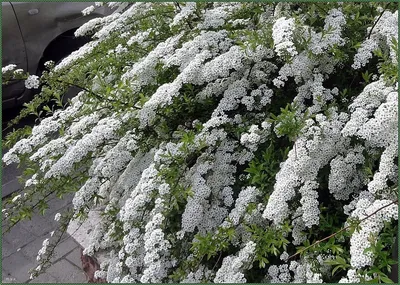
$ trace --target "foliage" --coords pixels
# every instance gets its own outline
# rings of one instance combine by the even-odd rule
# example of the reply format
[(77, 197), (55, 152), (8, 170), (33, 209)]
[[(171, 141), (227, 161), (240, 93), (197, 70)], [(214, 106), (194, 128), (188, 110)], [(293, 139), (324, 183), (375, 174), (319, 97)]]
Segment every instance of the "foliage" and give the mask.
[[(91, 35), (93, 40), (55, 66), (50, 62), (39, 80), (13, 66), (3, 67), (3, 83), (23, 79), (28, 88), (37, 88), (40, 80), (40, 92), (11, 124), (30, 114), (38, 116), (38, 125), (10, 132), (4, 144), (11, 149), (2, 158), (5, 164), (17, 163), (25, 170), (21, 180), (26, 184), (23, 191), (10, 197), (3, 211), (4, 217), (12, 226), (36, 213), (46, 213), (48, 198), (75, 192), (73, 213), (62, 213), (60, 228), (65, 230), (66, 223), (86, 220), (94, 210), (101, 211), (101, 220), (91, 234), (91, 242), (85, 254), (106, 256), (95, 276), (117, 283), (206, 282), (243, 283), (390, 282), (393, 242), (397, 229), (397, 114), (398, 100), (397, 45), (398, 41), (397, 8), (393, 3), (346, 2), (308, 3), (109, 3), (120, 7), (120, 11), (102, 19), (91, 20), (76, 31), (76, 36)], [(46, 266), (57, 242), (52, 239), (39, 253), (39, 265), (34, 275)], [(70, 87), (80, 88), (79, 94), (67, 103), (63, 104), (63, 96)]]

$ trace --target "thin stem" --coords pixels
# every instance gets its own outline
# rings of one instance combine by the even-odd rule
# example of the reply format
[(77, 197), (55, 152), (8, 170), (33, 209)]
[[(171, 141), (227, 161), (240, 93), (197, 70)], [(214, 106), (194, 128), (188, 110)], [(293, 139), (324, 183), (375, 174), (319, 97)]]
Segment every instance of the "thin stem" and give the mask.
[(124, 105), (129, 105), (129, 107), (131, 107), (135, 109), (140, 110), (141, 108), (135, 106), (131, 106), (127, 103), (116, 100), (110, 99), (105, 98), (86, 88), (73, 83), (68, 82), (57, 79), (57, 82), (66, 84), (74, 87), (79, 88), (91, 94), (99, 100), (101, 101), (105, 101), (115, 103), (121, 103)]
[(370, 37), (374, 28), (381, 18), (383, 14), (386, 10), (390, 3), (391, 2), (388, 2), (383, 10), (376, 21), (374, 22), (373, 26), (372, 26), (370, 31), (368, 35), (368, 39), (370, 39)]
[[(302, 253), (312, 247), (313, 247), (318, 244), (333, 237), (342, 232), (350, 228), (352, 226), (350, 225), (349, 225), (330, 235), (322, 239), (317, 241), (303, 249), (299, 251), (295, 254), (291, 255), (288, 259), (288, 260)], [(360, 223), (374, 215), (378, 212), (387, 207), (393, 204), (397, 204), (398, 203), (398, 199), (394, 201), (393, 201), (390, 203), (384, 206), (383, 206), (364, 218), (359, 221)]]
[(321, 10), (327, 15), (328, 15), (328, 11), (327, 11), (322, 7), (320, 6), (316, 3), (314, 3), (315, 5), (316, 6)]
[(213, 272), (218, 263), (222, 255), (222, 251), (221, 250), (218, 258), (215, 264), (212, 269)]
[(181, 6), (180, 8), (179, 2), (174, 2), (174, 4), (179, 10), (180, 12), (181, 10)]

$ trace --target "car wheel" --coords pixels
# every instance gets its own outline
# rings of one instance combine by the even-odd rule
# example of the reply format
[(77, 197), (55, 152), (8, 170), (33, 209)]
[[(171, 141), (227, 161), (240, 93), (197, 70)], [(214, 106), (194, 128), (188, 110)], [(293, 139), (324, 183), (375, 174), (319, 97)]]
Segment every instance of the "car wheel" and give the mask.
[[(66, 57), (72, 53), (72, 52), (78, 50), (82, 46), (90, 41), (92, 39), (89, 37), (80, 37), (76, 38), (74, 35), (75, 30), (71, 30), (55, 39), (46, 49), (40, 61), (38, 66), (37, 75), (40, 76), (46, 68), (45, 69), (44, 63), (48, 61), (54, 61), (56, 65), (62, 61)], [(76, 96), (81, 89), (71, 86), (68, 90), (63, 97), (63, 104), (67, 104), (68, 100)]]

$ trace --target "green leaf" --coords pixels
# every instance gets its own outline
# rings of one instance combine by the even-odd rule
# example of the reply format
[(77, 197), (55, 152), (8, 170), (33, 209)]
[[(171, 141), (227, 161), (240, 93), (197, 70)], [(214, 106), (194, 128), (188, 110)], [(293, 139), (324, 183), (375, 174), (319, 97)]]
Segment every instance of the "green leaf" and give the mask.
[(332, 277), (334, 275), (336, 271), (340, 269), (345, 269), (340, 265), (336, 266), (332, 271)]
[(391, 279), (386, 276), (380, 276), (381, 280), (385, 283), (394, 283)]

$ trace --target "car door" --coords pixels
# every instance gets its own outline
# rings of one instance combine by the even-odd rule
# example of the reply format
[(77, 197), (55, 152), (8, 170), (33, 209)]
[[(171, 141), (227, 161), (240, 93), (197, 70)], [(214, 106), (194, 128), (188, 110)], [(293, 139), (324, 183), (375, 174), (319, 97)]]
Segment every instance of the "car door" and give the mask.
[(48, 45), (60, 35), (68, 31), (79, 27), (90, 19), (95, 17), (104, 16), (106, 9), (103, 7), (97, 8), (90, 16), (83, 16), (82, 10), (95, 3), (93, 2), (65, 2), (61, 1), (53, 2), (33, 2), (11, 2), (20, 26), (21, 31), (25, 44), (28, 57), (28, 71), (34, 75), (37, 71), (38, 63)]
[[(16, 64), (19, 69), (27, 70), (27, 57), (24, 42), (17, 18), (14, 11), (13, 7), (10, 2), (2, 2), (2, 65), (3, 67), (9, 64)], [(3, 105), (8, 103), (15, 104), (13, 101), (23, 93), (25, 88), (23, 81), (14, 82), (6, 86), (2, 87), (2, 91)]]

